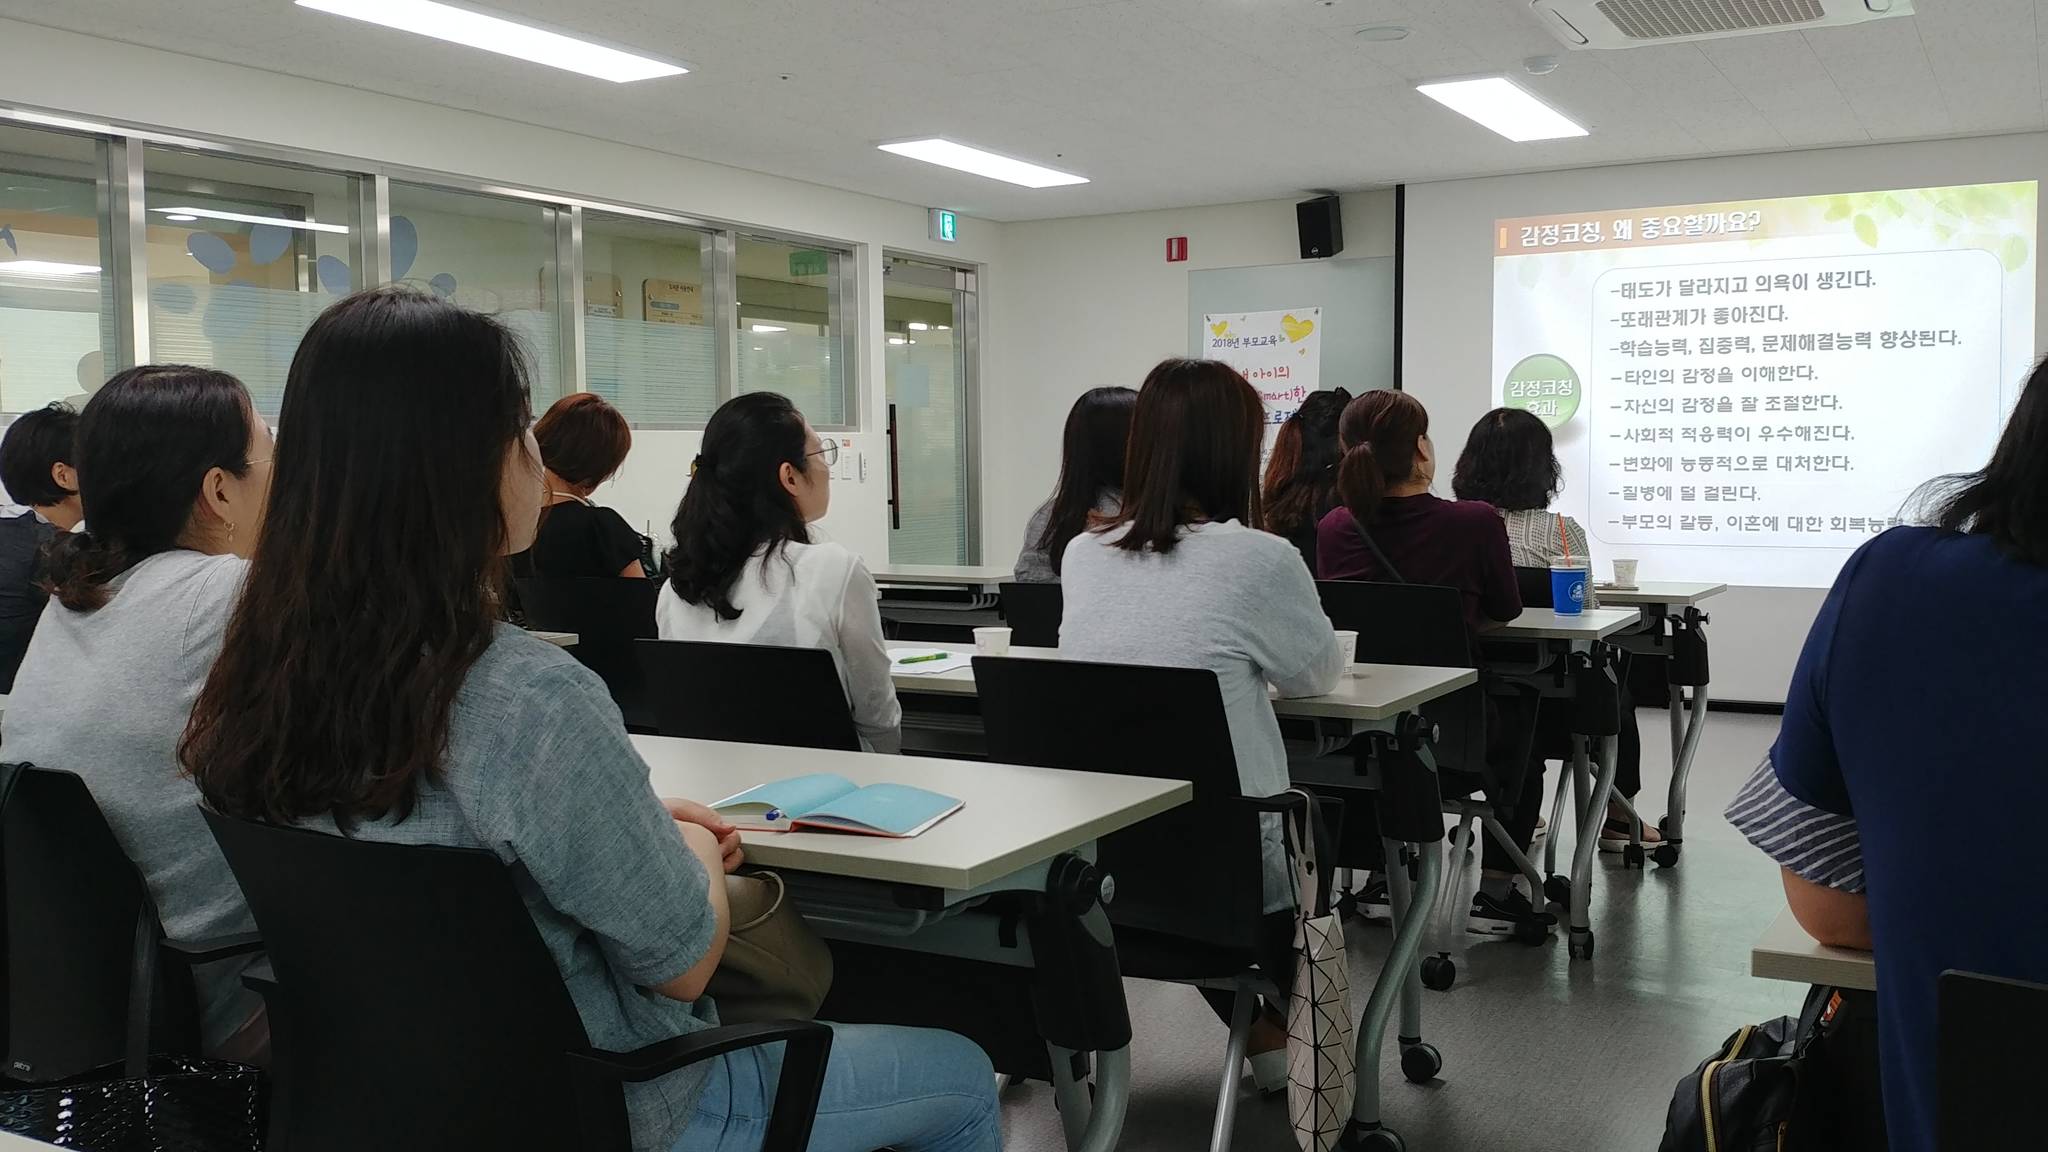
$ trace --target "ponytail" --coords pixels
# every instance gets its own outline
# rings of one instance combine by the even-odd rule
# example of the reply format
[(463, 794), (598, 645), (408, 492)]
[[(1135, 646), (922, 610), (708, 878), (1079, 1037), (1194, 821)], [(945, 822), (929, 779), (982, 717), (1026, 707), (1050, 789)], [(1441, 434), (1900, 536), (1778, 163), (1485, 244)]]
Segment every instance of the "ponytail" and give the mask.
[(1341, 501), (1359, 525), (1368, 525), (1375, 519), (1388, 486), (1371, 441), (1362, 441), (1345, 450), (1338, 467), (1337, 489)]
[(88, 612), (104, 606), (109, 597), (107, 583), (131, 566), (120, 548), (99, 543), (88, 531), (59, 534), (44, 546), (41, 573), (37, 586), (71, 611)]
[(1338, 469), (1338, 495), (1360, 526), (1372, 523), (1389, 488), (1408, 481), (1415, 473), (1418, 443), (1428, 430), (1428, 415), (1419, 401), (1399, 390), (1373, 390), (1360, 395), (1345, 407), (1339, 423), (1339, 439), (1345, 450)]

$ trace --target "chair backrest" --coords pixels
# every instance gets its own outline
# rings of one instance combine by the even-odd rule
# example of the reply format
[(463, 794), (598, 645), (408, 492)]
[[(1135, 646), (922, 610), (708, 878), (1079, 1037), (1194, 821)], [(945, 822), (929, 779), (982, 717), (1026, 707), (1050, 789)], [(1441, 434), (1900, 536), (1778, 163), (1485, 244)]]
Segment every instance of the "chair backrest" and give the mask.
[(1937, 1056), (1937, 1147), (1943, 1152), (2000, 1152), (2041, 1147), (2041, 1132), (2038, 1103), (2041, 1064), (2038, 1057), (2026, 1057), (2048, 1034), (2048, 985), (1951, 970), (1940, 975)]
[(990, 760), (1017, 764), (1191, 781), (1194, 801), (1105, 837), (1099, 844), (1099, 863), (1116, 881), (1116, 897), (1107, 910), (1113, 923), (1229, 947), (1243, 946), (1263, 907), (1262, 858), (1257, 814), (1237, 801), (1243, 796), (1217, 677), (1209, 670), (977, 656), (974, 665)]
[(654, 725), (661, 735), (739, 742), (860, 751), (861, 745), (835, 661), (826, 649), (696, 641), (639, 640), (636, 647), (646, 681)]
[(1550, 569), (1546, 567), (1516, 566), (1515, 573), (1521, 601), (1525, 608), (1554, 608), (1554, 598)]
[[(71, 1078), (130, 1056), (131, 1026), (138, 1013), (150, 1013), (157, 1025), (150, 1042), (154, 1049), (196, 1053), (196, 1020), (189, 975), (164, 972), (155, 949), (163, 931), (142, 876), (124, 853), (80, 776), (21, 764), (0, 766), (0, 892), (4, 892), (5, 1048), (0, 1073), (12, 1079), (48, 1083)], [(148, 970), (154, 983), (147, 1001), (137, 1001), (134, 976)]]
[(1000, 607), (1003, 618), (1012, 630), (1012, 643), (1017, 646), (1057, 648), (1063, 612), (1063, 592), (1059, 583), (1030, 583), (1006, 582), (999, 585)]
[[(1337, 628), (1359, 632), (1357, 656), (1359, 662), (1446, 667), (1475, 667), (1472, 638), (1464, 617), (1462, 596), (1456, 589), (1444, 586), (1344, 581), (1318, 581), (1317, 587), (1323, 610)], [(1475, 686), (1426, 703), (1420, 711), (1439, 728), (1434, 753), (1441, 768), (1476, 773), (1485, 765), (1487, 744), (1486, 711), (1483, 689)]]
[(568, 651), (604, 680), (629, 727), (650, 729), (655, 724), (646, 697), (642, 670), (633, 650), (634, 641), (657, 636), (655, 606), (660, 587), (658, 580), (621, 578), (526, 578), (515, 581), (517, 597), (531, 627), (542, 630), (575, 633), (579, 642)]
[(249, 901), (276, 977), (270, 1001), (274, 1084), (292, 1152), (474, 1148), (627, 1149), (630, 1141), (620, 1087), (573, 1073), (567, 1053), (589, 1046), (581, 1020), (504, 864), (484, 850), (374, 843), (311, 831), (263, 825), (208, 812), (204, 816)]

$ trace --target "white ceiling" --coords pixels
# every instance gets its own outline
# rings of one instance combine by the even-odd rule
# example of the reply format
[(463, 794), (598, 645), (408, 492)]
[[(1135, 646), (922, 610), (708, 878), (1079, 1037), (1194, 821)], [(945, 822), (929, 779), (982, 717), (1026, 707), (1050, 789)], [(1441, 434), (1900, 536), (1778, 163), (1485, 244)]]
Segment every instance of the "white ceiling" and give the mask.
[[(2043, 128), (2048, 0), (1916, 0), (1921, 15), (1844, 28), (1608, 52), (1565, 52), (1518, 0), (613, 0), (487, 0), (494, 10), (688, 62), (692, 75), (619, 86), (298, 8), (288, 0), (0, 0), (0, 16), (457, 107), (1003, 221), (1251, 200), (1453, 177), (1643, 160)], [(1503, 140), (1415, 94), (1415, 81), (1503, 71), (1593, 130), (1587, 138), (1521, 145)], [(938, 134), (1088, 175), (1092, 184), (1033, 191), (948, 172), (874, 150), (881, 140)], [(1390, 22), (1413, 29), (1401, 43), (1365, 42), (1355, 29)], [(1562, 65), (1548, 76), (1522, 76), (1519, 61), (1534, 54), (1557, 54)]]

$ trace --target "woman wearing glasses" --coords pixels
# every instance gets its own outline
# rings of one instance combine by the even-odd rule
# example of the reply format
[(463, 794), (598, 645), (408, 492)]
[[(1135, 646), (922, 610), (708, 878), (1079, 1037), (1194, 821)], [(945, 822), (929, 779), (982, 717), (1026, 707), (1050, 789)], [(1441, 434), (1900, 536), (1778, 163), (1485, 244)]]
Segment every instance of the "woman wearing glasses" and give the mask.
[(675, 544), (665, 558), (666, 577), (656, 605), (660, 638), (825, 648), (833, 654), (864, 747), (893, 753), (900, 748), (901, 711), (891, 682), (874, 581), (859, 557), (839, 544), (812, 542), (809, 525), (827, 514), (837, 443), (821, 439), (787, 398), (772, 392), (741, 394), (720, 407), (706, 426), (699, 455), (671, 527)]

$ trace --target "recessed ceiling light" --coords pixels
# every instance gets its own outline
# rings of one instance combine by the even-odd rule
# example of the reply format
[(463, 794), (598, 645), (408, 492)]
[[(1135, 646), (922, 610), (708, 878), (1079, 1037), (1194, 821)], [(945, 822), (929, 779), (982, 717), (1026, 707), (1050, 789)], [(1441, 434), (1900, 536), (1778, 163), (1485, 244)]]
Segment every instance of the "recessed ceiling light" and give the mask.
[(929, 330), (929, 325), (924, 322), (909, 322), (906, 326), (909, 331), (924, 331)]
[(1509, 139), (1518, 142), (1585, 136), (1589, 131), (1501, 76), (1480, 79), (1417, 85), (1417, 91)]
[(1089, 183), (1087, 178), (1019, 160), (941, 138), (931, 138), (878, 145), (883, 151), (1031, 188), (1043, 188)]
[(787, 331), (787, 327), (769, 324), (756, 323), (751, 325), (751, 331), (754, 333), (779, 333)]
[(935, 330), (942, 331), (952, 331), (951, 326), (947, 325), (937, 325)]
[(100, 266), (36, 260), (13, 260), (0, 263), (0, 271), (23, 274), (52, 276), (57, 275), (79, 275), (96, 274), (100, 272)]
[(427, 0), (296, 0), (297, 5), (620, 83), (684, 74), (688, 70), (678, 65), (464, 8)]
[(196, 221), (198, 217), (194, 215), (179, 213), (169, 213), (164, 216), (167, 221), (183, 223)]
[(263, 225), (347, 235), (351, 230), (346, 226), (309, 220), (299, 220), (216, 210), (187, 206), (152, 209), (170, 220), (190, 221), (198, 218)]
[(1371, 42), (1396, 42), (1404, 40), (1411, 34), (1411, 30), (1405, 26), (1393, 25), (1375, 25), (1358, 29), (1355, 34), (1358, 38)]
[(901, 346), (909, 343), (905, 337), (897, 336), (891, 336), (887, 338), (887, 344), (895, 346)]

